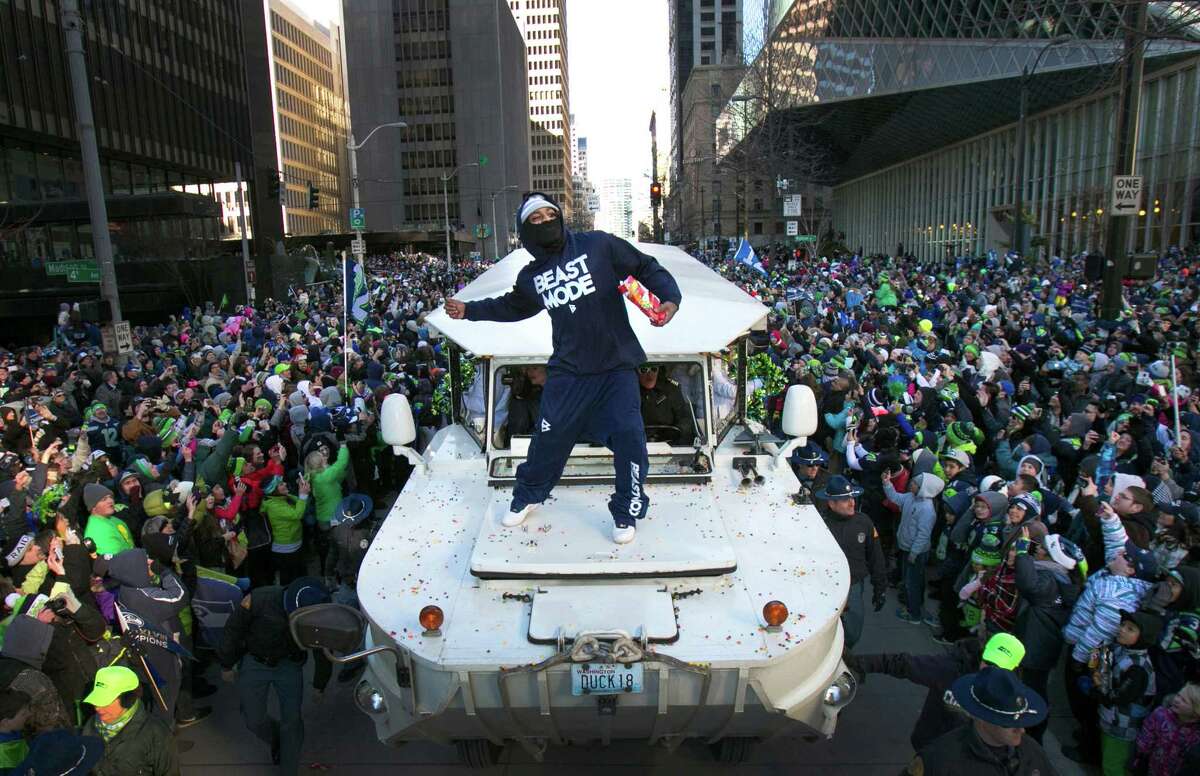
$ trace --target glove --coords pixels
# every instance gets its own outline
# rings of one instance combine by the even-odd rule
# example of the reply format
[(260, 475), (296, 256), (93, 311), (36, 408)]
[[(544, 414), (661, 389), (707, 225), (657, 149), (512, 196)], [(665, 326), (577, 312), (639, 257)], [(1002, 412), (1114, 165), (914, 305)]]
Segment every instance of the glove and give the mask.
[(81, 604), (71, 589), (68, 588), (54, 597), (65, 602), (67, 611), (72, 614), (76, 613), (80, 608)]
[(885, 590), (881, 588), (874, 589), (872, 600), (873, 609), (876, 613), (882, 610), (886, 602), (886, 594)]
[(1090, 696), (1094, 689), (1094, 683), (1091, 677), (1085, 674), (1077, 677), (1076, 682), (1077, 687), (1082, 694), (1086, 696)]
[(233, 683), (236, 678), (236, 672), (232, 669), (223, 669), (221, 672), (221, 676), (222, 680), (228, 683)]

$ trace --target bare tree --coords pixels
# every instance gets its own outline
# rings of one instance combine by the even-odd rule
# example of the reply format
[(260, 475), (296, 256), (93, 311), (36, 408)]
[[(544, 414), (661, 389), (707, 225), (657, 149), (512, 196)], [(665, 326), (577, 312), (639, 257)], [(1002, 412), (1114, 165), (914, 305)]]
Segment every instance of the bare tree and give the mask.
[[(805, 193), (811, 204), (805, 208), (807, 233), (821, 234), (828, 208), (815, 208), (815, 200), (827, 197), (834, 170), (828, 145), (819, 138), (821, 120), (792, 109), (808, 104), (816, 88), (812, 63), (816, 53), (812, 43), (787, 36), (771, 34), (769, 4), (764, 4), (760, 40), (751, 40), (749, 48), (757, 52), (746, 64), (745, 74), (738, 89), (718, 118), (716, 144), (721, 170), (732, 180), (738, 201), (739, 225), (743, 233), (748, 232), (752, 201), (774, 202), (777, 196), (789, 193)], [(762, 208), (779, 214), (770, 204)], [(776, 185), (785, 180), (786, 186)]]

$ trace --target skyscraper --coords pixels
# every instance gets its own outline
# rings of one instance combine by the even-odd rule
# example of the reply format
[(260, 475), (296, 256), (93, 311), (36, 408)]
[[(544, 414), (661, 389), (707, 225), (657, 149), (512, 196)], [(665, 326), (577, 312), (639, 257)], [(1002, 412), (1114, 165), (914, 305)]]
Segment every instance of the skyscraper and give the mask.
[(636, 234), (633, 213), (632, 187), (630, 178), (610, 178), (600, 181), (600, 209), (595, 218), (596, 228), (616, 235), (631, 241), (636, 240)]
[[(269, 0), (272, 64), (277, 144), (282, 175), (281, 198), (284, 209), (286, 233), (307, 235), (345, 231), (348, 187), (346, 151), (348, 110), (343, 58), (343, 32), (337, 25), (327, 28), (305, 18), (285, 0)], [(318, 190), (316, 210), (309, 207), (310, 184)]]
[[(381, 132), (358, 152), (360, 195), (369, 230), (404, 233), (404, 244), (436, 243), (444, 236), (443, 178), (448, 195), (451, 232), (461, 251), (469, 246), (491, 255), (493, 227), (499, 230), (499, 245), (507, 244), (511, 219), (503, 217), (515, 208), (516, 198), (501, 190), (511, 185), (519, 192), (529, 189), (529, 143), (525, 43), (504, 0), (356, 0), (344, 3), (353, 130), (359, 142), (378, 125), (404, 120), (408, 128)], [(496, 194), (497, 225), (491, 225), (491, 198)]]
[(566, 217), (570, 219), (574, 209), (572, 177), (568, 67), (566, 29), (566, 0), (506, 0), (525, 38), (528, 64), (527, 84), (531, 135), (531, 175), (533, 189), (553, 195), (563, 206)]
[[(670, 154), (671, 192), (666, 211), (677, 224), (678, 198), (686, 187), (679, 184), (687, 172), (684, 168), (684, 95), (693, 67), (713, 65), (740, 65), (742, 61), (742, 44), (743, 0), (668, 0), (671, 122), (672, 130)], [(754, 0), (760, 8), (765, 0)]]

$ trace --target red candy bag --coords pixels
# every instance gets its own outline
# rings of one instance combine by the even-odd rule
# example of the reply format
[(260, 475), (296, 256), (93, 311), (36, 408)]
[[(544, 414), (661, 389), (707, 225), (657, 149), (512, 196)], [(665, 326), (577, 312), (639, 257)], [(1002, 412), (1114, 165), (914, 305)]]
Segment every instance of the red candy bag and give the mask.
[(632, 276), (628, 277), (618, 285), (619, 290), (640, 310), (654, 323), (661, 324), (665, 319), (665, 314), (660, 308), (661, 302), (657, 296)]

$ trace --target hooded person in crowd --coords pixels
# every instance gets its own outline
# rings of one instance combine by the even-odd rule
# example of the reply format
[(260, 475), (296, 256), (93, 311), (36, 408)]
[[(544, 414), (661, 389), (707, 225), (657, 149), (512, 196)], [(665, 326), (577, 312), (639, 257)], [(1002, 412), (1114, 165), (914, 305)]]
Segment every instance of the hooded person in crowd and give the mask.
[(634, 540), (637, 521), (646, 516), (650, 504), (644, 488), (648, 465), (636, 370), (647, 358), (630, 326), (625, 301), (617, 285), (631, 276), (660, 298), (663, 317), (654, 325), (667, 326), (683, 299), (675, 280), (655, 259), (634, 249), (629, 243), (605, 232), (573, 233), (565, 227), (560, 206), (545, 194), (532, 193), (524, 199), (517, 217), (522, 245), (534, 259), (519, 272), (513, 290), (501, 297), (465, 302), (450, 298), (444, 307), (451, 318), (475, 321), (519, 321), (547, 309), (553, 329), (553, 352), (547, 365), (549, 374), (542, 392), (540, 415), (526, 461), (519, 466), (509, 514), (501, 520), (506, 527), (519, 526), (533, 509), (546, 500), (561, 475), (572, 448), (582, 438), (602, 443), (613, 450), (616, 492), (608, 504), (614, 521), (613, 540), (620, 545)]

